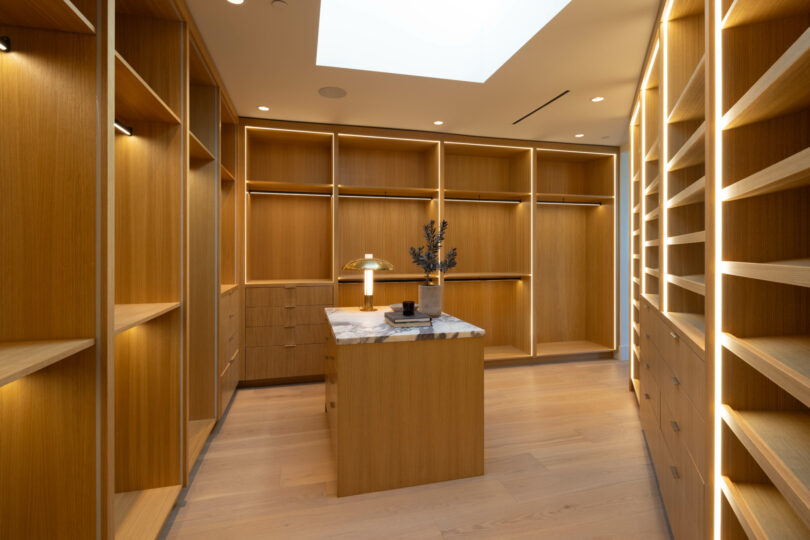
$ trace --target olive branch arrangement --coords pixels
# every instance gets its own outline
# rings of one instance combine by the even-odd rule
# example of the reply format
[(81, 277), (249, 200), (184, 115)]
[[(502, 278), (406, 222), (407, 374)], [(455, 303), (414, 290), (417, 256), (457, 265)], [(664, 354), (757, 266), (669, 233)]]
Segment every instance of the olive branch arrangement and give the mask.
[(428, 224), (424, 225), (424, 237), (426, 241), (426, 246), (421, 246), (417, 248), (412, 247), (408, 248), (414, 264), (422, 268), (425, 273), (425, 285), (430, 285), (430, 273), (437, 271), (443, 274), (457, 265), (456, 261), (457, 251), (455, 247), (448, 252), (443, 261), (438, 261), (438, 252), (444, 240), (446, 231), (448, 224), (446, 220), (442, 220), (439, 230), (437, 231), (435, 220), (431, 220)]

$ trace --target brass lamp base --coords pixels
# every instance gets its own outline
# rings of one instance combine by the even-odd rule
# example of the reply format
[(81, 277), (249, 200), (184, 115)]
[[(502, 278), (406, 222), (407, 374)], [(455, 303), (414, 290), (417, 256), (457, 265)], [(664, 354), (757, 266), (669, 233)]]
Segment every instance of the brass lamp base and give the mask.
[(374, 308), (373, 303), (373, 296), (371, 295), (364, 295), (364, 302), (363, 307), (359, 310), (362, 311), (376, 311), (376, 308)]

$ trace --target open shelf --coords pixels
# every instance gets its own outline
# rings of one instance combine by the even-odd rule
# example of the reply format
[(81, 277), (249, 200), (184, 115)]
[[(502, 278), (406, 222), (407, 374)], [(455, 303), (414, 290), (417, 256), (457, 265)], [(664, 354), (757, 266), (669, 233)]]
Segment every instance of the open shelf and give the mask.
[[(395, 281), (424, 281), (424, 274), (416, 273), (395, 273), (383, 271), (374, 272), (374, 282)], [(342, 283), (364, 282), (364, 276), (362, 272), (358, 272), (357, 274), (341, 275), (338, 276), (338, 281)], [(435, 280), (435, 275), (431, 277)]]
[(660, 277), (660, 273), (658, 269), (648, 267), (644, 267), (644, 272), (648, 274), (657, 278)]
[(238, 284), (232, 283), (228, 284), (221, 284), (220, 287), (220, 294), (223, 295), (238, 287)]
[(701, 296), (705, 296), (705, 275), (697, 275), (679, 276), (671, 274), (667, 274), (667, 280), (668, 282), (690, 291)]
[(797, 539), (806, 538), (810, 533), (779, 491), (772, 484), (756, 483), (744, 483), (732, 482), (729, 478), (724, 476), (721, 481), (722, 492), (729, 503), (743, 529), (750, 538)]
[(444, 178), (445, 196), (464, 198), (481, 196), (483, 198), (510, 198), (528, 196), (531, 189), (531, 149), (490, 146), (447, 142), (444, 146)]
[(134, 327), (142, 324), (180, 307), (180, 302), (171, 302), (169, 303), (120, 304), (115, 304), (115, 333), (118, 334)]
[(645, 156), (644, 159), (645, 162), (650, 162), (658, 160), (660, 156), (660, 138), (656, 137), (649, 150)]
[(730, 201), (757, 196), (779, 191), (784, 191), (810, 184), (810, 148), (806, 148), (766, 168), (738, 181), (722, 190), (722, 197), (724, 201)]
[(546, 357), (569, 356), (612, 353), (613, 349), (603, 345), (589, 341), (580, 340), (574, 341), (548, 342), (541, 342), (537, 343), (537, 357)]
[(685, 206), (705, 201), (705, 175), (672, 197), (667, 202), (667, 208), (673, 208)]
[(478, 191), (469, 191), (453, 189), (444, 189), (444, 195), (446, 202), (455, 202), (450, 199), (460, 199), (464, 201), (473, 201), (477, 200), (488, 201), (500, 201), (519, 202), (530, 198), (531, 194), (527, 192), (493, 191), (486, 192)]
[(244, 283), (246, 287), (264, 287), (278, 285), (321, 285), (319, 284), (328, 285), (334, 284), (331, 279), (310, 279), (302, 278), (300, 279), (292, 278), (290, 279), (284, 279), (262, 280), (260, 279), (248, 280)]
[(246, 185), (247, 191), (256, 191), (270, 193), (312, 194), (332, 195), (332, 184), (301, 184), (281, 182), (247, 180)]
[(660, 180), (660, 175), (657, 175), (648, 185), (644, 190), (644, 196), (648, 196), (659, 192)]
[(615, 167), (615, 157), (611, 154), (605, 154), (537, 149), (536, 154), (536, 169), (535, 192), (538, 200), (584, 202), (607, 202), (613, 200)]
[(273, 182), (302, 185), (322, 184), (332, 184), (332, 133), (325, 133), (269, 129), (250, 127), (246, 129), (246, 178), (252, 181)]
[(174, 124), (180, 124), (179, 118), (165, 102), (118, 52), (115, 52), (115, 109), (116, 119), (127, 121), (153, 121)]
[(432, 188), (416, 188), (406, 187), (402, 188), (379, 186), (356, 186), (338, 185), (338, 191), (339, 195), (369, 196), (382, 197), (401, 197), (428, 198), (432, 199), (438, 197), (438, 189)]
[(633, 207), (632, 212), (634, 214), (640, 213), (641, 204), (639, 203)]
[(807, 12), (807, 4), (805, 0), (784, 0), (765, 2), (761, 0), (734, 0), (726, 12), (722, 21), (722, 28), (725, 29), (772, 19), (789, 17), (793, 15)]
[(705, 54), (704, 54), (687, 83), (683, 91), (674, 105), (667, 120), (668, 123), (673, 123), (703, 119), (705, 118)]
[(645, 221), (651, 221), (656, 220), (660, 218), (660, 207), (656, 208), (644, 216)]
[(641, 177), (641, 173), (640, 170), (636, 172), (633, 177), (632, 180), (633, 183), (640, 181)]
[(614, 197), (610, 195), (583, 195), (554, 193), (536, 193), (535, 198), (538, 203), (545, 202), (570, 202), (593, 203), (608, 203), (613, 201)]
[(699, 231), (697, 232), (674, 236), (669, 237), (667, 240), (667, 245), (680, 245), (701, 243), (705, 243), (706, 237), (705, 231)]
[(809, 27), (722, 117), (723, 129), (731, 129), (783, 115), (807, 107), (810, 103), (810, 94), (800, 90), (810, 84), (810, 29)]
[(524, 351), (512, 346), (489, 346), (484, 348), (484, 362), (487, 363), (509, 360), (513, 360), (526, 358), (530, 358), (532, 356)]
[(729, 333), (724, 333), (722, 339), (723, 346), (810, 408), (810, 362), (807, 361), (810, 356), (810, 336), (776, 336), (739, 338)]
[(736, 410), (724, 404), (721, 409), (723, 420), (789, 503), (793, 509), (809, 528), (810, 524), (810, 455), (806, 451), (810, 446), (810, 414), (802, 412), (746, 410)]
[(224, 164), (220, 166), (220, 175), (222, 180), (235, 181), (235, 176)]
[(337, 177), (339, 186), (375, 187), (392, 189), (411, 188), (434, 190), (438, 189), (439, 145), (437, 141), (374, 137), (338, 134), (339, 155)]
[(680, 149), (676, 152), (667, 165), (669, 172), (704, 163), (705, 159), (705, 152), (706, 122), (704, 121), (686, 141)]
[(189, 154), (191, 159), (201, 161), (214, 161), (215, 157), (203, 143), (199, 139), (196, 135), (189, 130)]
[(679, 312), (670, 312), (663, 314), (669, 319), (697, 345), (702, 349), (705, 347), (705, 316), (702, 314)]
[(215, 422), (214, 418), (209, 419), (189, 420), (187, 427), (187, 438), (189, 449), (189, 459), (187, 465), (188, 470), (192, 469), (214, 426)]
[(657, 309), (660, 309), (660, 294), (644, 293), (641, 295), (652, 305)]
[(180, 485), (127, 492), (116, 493), (114, 500), (115, 524), (115, 537), (119, 539), (128, 540), (156, 538), (171, 510), (181, 489)]
[(657, 239), (653, 239), (655, 240), (648, 240), (644, 242), (644, 246), (647, 247), (657, 247), (660, 245), (660, 241)]
[(810, 287), (810, 258), (760, 263), (722, 261), (722, 270), (724, 274), (733, 275), (741, 277), (804, 287)]
[(444, 281), (463, 280), (510, 280), (526, 278), (530, 277), (529, 274), (512, 272), (496, 272), (460, 273), (451, 271), (451, 273), (445, 275)]
[(93, 346), (95, 342), (93, 339), (76, 339), (74, 340), (52, 340), (0, 343), (0, 387), (19, 379), (78, 353)]
[(80, 9), (69, 0), (37, 0), (39, 1), (7, 2), (0, 8), (0, 18), (4, 25), (30, 27), (85, 34), (95, 34), (95, 27)]

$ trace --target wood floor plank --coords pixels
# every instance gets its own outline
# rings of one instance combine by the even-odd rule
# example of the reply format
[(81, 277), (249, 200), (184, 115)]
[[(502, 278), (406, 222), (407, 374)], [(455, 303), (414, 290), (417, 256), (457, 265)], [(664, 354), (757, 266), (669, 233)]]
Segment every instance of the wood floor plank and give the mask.
[(668, 538), (668, 531), (632, 393), (627, 391), (627, 363), (607, 360), (491, 369), (485, 372), (485, 476), (338, 499), (327, 424), (323, 409), (323, 384), (239, 389), (227, 417), (214, 434), (192, 480), (164, 528), (161, 537), (173, 539), (244, 538), (350, 538), (354, 539), (403, 538), (557, 538), (606, 536), (611, 537)]

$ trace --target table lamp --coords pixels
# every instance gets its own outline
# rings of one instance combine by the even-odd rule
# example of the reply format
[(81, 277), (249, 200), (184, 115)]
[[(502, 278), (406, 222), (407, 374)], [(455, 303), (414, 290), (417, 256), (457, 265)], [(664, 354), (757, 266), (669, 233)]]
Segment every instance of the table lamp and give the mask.
[(365, 254), (364, 258), (352, 260), (344, 265), (343, 270), (364, 270), (364, 304), (360, 311), (375, 311), (373, 304), (373, 274), (375, 270), (382, 271), (390, 271), (394, 269), (393, 265), (388, 261), (378, 258), (374, 258), (372, 254)]

